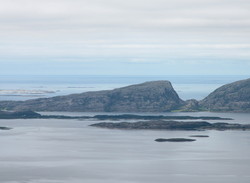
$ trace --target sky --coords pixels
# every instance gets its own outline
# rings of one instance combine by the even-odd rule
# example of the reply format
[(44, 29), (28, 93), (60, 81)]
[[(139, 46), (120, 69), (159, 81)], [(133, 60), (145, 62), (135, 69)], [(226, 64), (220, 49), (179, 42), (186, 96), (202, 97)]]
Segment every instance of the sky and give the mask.
[(250, 75), (250, 0), (244, 0), (125, 0), (0, 0), (0, 75)]

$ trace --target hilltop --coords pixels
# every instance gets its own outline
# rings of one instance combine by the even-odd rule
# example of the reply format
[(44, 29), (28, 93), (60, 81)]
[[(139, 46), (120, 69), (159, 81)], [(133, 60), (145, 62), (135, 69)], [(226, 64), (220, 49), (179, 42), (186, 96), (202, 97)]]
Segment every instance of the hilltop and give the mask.
[(224, 85), (217, 89), (206, 97), (206, 98), (200, 101), (199, 104), (203, 109), (211, 111), (224, 112), (250, 112), (250, 79), (246, 79), (246, 80), (237, 81), (229, 84)]

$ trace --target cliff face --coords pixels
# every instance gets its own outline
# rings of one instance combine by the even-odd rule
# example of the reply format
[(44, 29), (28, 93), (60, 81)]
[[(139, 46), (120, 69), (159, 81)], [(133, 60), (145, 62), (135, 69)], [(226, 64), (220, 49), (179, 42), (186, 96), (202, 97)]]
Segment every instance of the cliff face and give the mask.
[(176, 109), (185, 103), (182, 101), (174, 90), (170, 82), (168, 81), (154, 81), (152, 82), (146, 82), (141, 84), (129, 86), (112, 90), (92, 92), (87, 92), (79, 94), (74, 94), (65, 96), (61, 96), (49, 98), (45, 98), (23, 101), (13, 102), (15, 101), (8, 101), (0, 102), (0, 109), (17, 110), (50, 111), (75, 111), (98, 112), (157, 112), (170, 111)]
[(147, 82), (142, 84), (129, 86), (111, 91), (108, 95), (109, 97), (109, 101), (105, 107), (105, 111), (127, 111), (131, 112), (136, 111), (144, 112), (146, 111), (150, 112), (165, 111), (169, 111), (175, 109), (184, 103), (182, 101), (174, 90), (170, 82), (166, 81), (157, 81), (155, 82)]
[(250, 79), (246, 79), (225, 85), (217, 89), (206, 97), (206, 98), (201, 101), (200, 100), (200, 105), (205, 109), (213, 111), (217, 111), (228, 112), (226, 111), (235, 112), (250, 112)]

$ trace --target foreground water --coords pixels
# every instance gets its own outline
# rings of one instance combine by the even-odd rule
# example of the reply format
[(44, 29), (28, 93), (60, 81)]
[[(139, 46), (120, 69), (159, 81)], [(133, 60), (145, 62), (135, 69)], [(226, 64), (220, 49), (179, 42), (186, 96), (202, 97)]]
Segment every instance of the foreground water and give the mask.
[[(250, 179), (249, 171), (250, 169), (250, 135), (249, 131), (178, 131), (144, 130), (116, 130), (96, 128), (88, 125), (99, 121), (91, 121), (44, 119), (21, 119), (17, 120), (0, 120), (0, 126), (8, 126), (14, 128), (9, 131), (0, 131), (0, 143), (2, 144), (0, 152), (0, 183), (80, 183), (84, 182), (89, 183), (163, 183), (167, 182), (180, 183), (188, 182), (197, 183), (233, 183), (237, 182), (244, 183), (249, 183)], [(209, 135), (209, 138), (199, 138), (194, 142), (173, 143), (169, 142), (163, 143), (158, 143), (154, 141), (157, 138), (189, 137), (191, 135)], [(250, 114), (239, 114), (189, 113), (191, 115), (209, 115), (225, 117), (231, 116), (235, 119), (232, 123), (239, 121), (247, 123), (250, 123)], [(85, 115), (90, 113), (65, 113), (68, 115)], [(173, 115), (183, 115), (183, 113), (176, 113)]]

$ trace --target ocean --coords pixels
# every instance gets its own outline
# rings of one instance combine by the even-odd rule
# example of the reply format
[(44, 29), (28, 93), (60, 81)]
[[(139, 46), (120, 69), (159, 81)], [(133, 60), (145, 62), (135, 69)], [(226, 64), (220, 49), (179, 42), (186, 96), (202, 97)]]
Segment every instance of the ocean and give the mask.
[[(0, 119), (0, 126), (12, 127), (12, 130), (0, 131), (0, 143), (2, 144), (0, 152), (0, 183), (116, 183), (164, 183), (168, 182), (175, 183), (233, 183), (237, 182), (244, 183), (250, 183), (250, 156), (250, 131), (217, 131), (213, 130), (203, 131), (176, 131), (154, 130), (126, 130), (104, 129), (88, 126), (99, 121), (95, 120), (57, 119), (18, 119), (6, 120)], [(248, 78), (243, 76), (156, 76), (152, 77), (138, 76), (115, 76), (39, 76), (27, 77), (4, 76), (0, 78), (1, 88), (1, 100), (21, 100), (42, 97), (47, 97), (80, 92), (104, 89), (111, 89), (152, 80), (170, 80), (182, 99), (201, 99), (221, 85), (241, 79)], [(151, 115), (179, 115), (202, 116), (214, 116), (232, 118), (235, 120), (225, 122), (250, 124), (250, 114), (244, 113), (219, 113), (203, 112), (183, 113), (177, 112), (175, 113), (151, 113)], [(160, 143), (153, 141), (157, 138), (189, 138), (190, 135), (208, 135), (208, 138), (196, 138), (196, 142), (182, 142), (176, 143), (170, 142)], [(44, 112), (41, 114), (56, 114), (72, 116), (103, 114), (103, 113)], [(213, 122), (224, 122), (222, 121), (209, 121)], [(146, 113), (138, 113), (142, 115)]]

